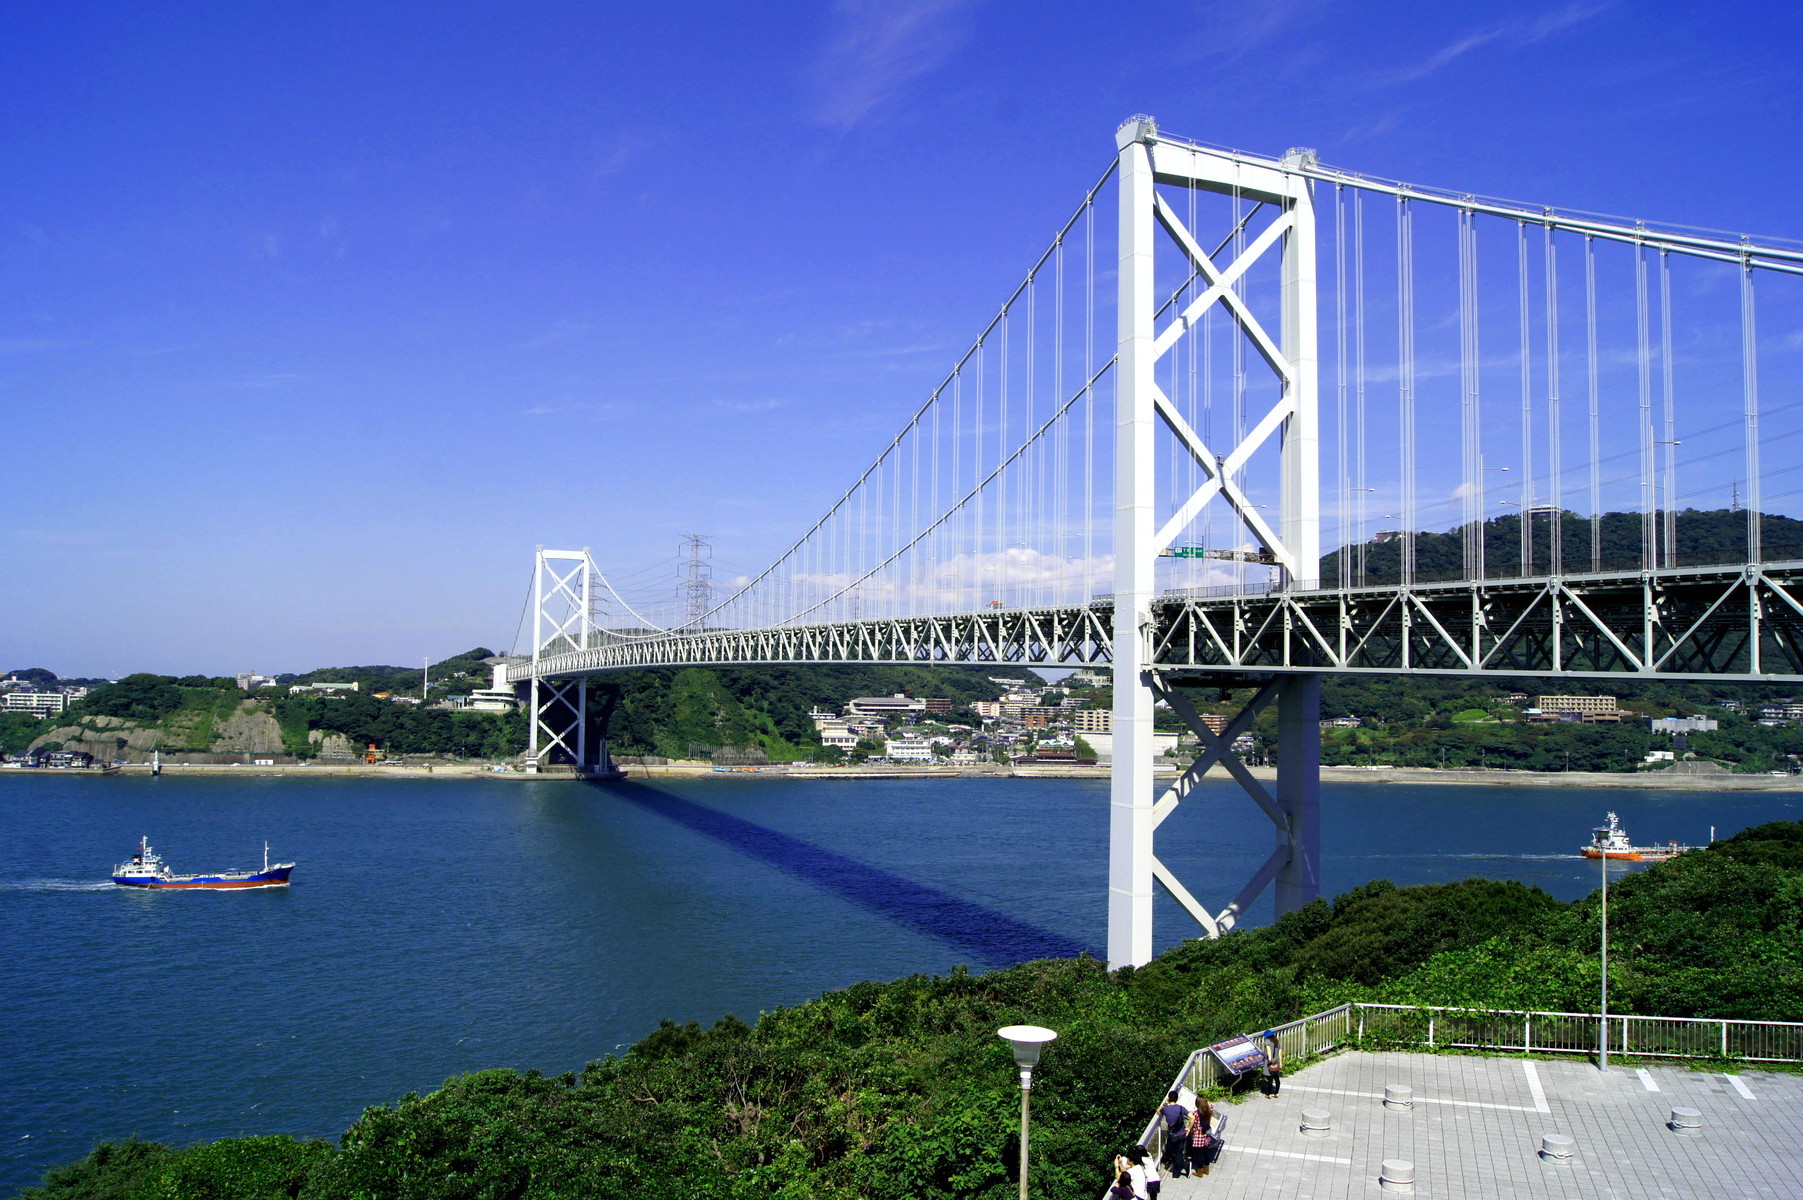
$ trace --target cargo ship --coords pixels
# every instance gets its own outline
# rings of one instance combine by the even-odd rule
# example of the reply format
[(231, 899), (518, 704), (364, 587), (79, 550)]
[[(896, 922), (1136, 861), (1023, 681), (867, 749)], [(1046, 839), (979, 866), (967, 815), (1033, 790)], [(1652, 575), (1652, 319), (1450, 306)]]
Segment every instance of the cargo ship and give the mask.
[(233, 869), (209, 874), (177, 874), (171, 871), (161, 858), (149, 845), (146, 836), (130, 860), (116, 866), (112, 878), (115, 884), (132, 887), (222, 889), (286, 887), (295, 863), (269, 863), (268, 844), (264, 843), (264, 863), (260, 870)]
[(1607, 823), (1594, 828), (1592, 842), (1579, 848), (1584, 857), (1594, 859), (1618, 859), (1632, 861), (1664, 861), (1690, 850), (1699, 848), (1672, 842), (1649, 846), (1635, 846), (1620, 825), (1616, 812), (1608, 812)]

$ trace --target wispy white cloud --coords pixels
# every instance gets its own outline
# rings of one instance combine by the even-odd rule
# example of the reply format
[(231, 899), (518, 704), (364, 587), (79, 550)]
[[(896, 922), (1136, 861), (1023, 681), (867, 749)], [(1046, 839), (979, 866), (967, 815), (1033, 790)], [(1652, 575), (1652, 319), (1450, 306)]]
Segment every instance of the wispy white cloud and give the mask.
[(73, 344), (63, 339), (26, 336), (0, 337), (0, 355), (11, 355), (26, 354), (65, 348)]
[(592, 331), (593, 322), (585, 316), (572, 316), (558, 319), (542, 332), (515, 344), (518, 350), (537, 350), (582, 339)]
[(725, 400), (717, 399), (712, 402), (714, 408), (727, 413), (743, 414), (765, 412), (787, 406), (788, 400), (769, 398), (753, 400)]
[(819, 124), (846, 132), (901, 93), (909, 83), (942, 65), (967, 38), (969, 13), (980, 0), (838, 0), (831, 38), (809, 73), (814, 97), (812, 118)]
[(1612, 7), (1610, 0), (1576, 0), (1561, 8), (1536, 15), (1523, 14), (1477, 28), (1446, 44), (1415, 65), (1386, 77), (1384, 82), (1394, 84), (1413, 82), (1437, 71), (1476, 50), (1494, 44), (1515, 48), (1525, 47), (1559, 35)]
[(604, 420), (626, 415), (635, 409), (632, 404), (624, 402), (593, 402), (576, 401), (563, 403), (543, 402), (531, 405), (521, 410), (521, 416), (544, 416), (557, 415), (578, 416), (591, 420)]
[(229, 381), (228, 386), (262, 390), (284, 387), (300, 379), (301, 375), (295, 372), (270, 372), (264, 374), (242, 377)]
[(1326, 6), (1322, 0), (1265, 0), (1261, 3), (1247, 3), (1243, 0), (1211, 0), (1201, 6), (1202, 25), (1198, 34), (1190, 39), (1185, 57), (1235, 59), (1256, 51)]

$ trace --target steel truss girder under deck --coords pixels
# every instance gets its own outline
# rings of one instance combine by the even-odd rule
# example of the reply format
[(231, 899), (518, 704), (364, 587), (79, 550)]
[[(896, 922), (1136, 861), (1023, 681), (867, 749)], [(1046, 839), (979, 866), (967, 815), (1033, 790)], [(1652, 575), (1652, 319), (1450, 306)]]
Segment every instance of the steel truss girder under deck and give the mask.
[[(1803, 682), (1803, 561), (1584, 575), (1218, 596), (1159, 596), (1152, 604), (1150, 664), (1156, 669), (1230, 673), (1431, 674), (1491, 677), (1606, 677)], [(1111, 663), (1113, 609), (1102, 602), (1082, 607), (1011, 610), (746, 630), (715, 630), (648, 638), (596, 632), (587, 649), (542, 656), (535, 675), (544, 680), (659, 667), (793, 663), (1018, 663), (1076, 667)], [(514, 682), (534, 679), (534, 664), (523, 661), (509, 670)]]
[(1426, 673), (1491, 677), (1607, 677), (1773, 681), (1803, 678), (1803, 562), (1697, 567), (1570, 576), (1439, 583), (1225, 597), (1162, 597), (1155, 605), (1153, 663), (1163, 667), (1269, 672)]
[[(794, 663), (1023, 663), (1075, 667), (1110, 662), (1111, 618), (1107, 608), (1065, 608), (1002, 610), (970, 614), (900, 618), (742, 630), (721, 628), (645, 639), (600, 633), (588, 649), (545, 657), (538, 666), (541, 676), (575, 676), (654, 667)], [(510, 670), (510, 679), (525, 680), (532, 676), (533, 664), (522, 662)]]

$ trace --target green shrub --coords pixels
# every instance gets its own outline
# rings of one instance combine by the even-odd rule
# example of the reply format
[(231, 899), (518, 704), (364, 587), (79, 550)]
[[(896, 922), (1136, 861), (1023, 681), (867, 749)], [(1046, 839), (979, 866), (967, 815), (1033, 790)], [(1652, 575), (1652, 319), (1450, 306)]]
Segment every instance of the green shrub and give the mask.
[(299, 1195), (308, 1175), (334, 1155), (330, 1145), (322, 1141), (301, 1142), (284, 1135), (227, 1139), (191, 1146), (164, 1159), (129, 1200), (286, 1200)]
[(24, 1189), (19, 1200), (134, 1200), (139, 1188), (175, 1153), (165, 1145), (133, 1138), (100, 1143), (83, 1159), (48, 1172), (41, 1186)]

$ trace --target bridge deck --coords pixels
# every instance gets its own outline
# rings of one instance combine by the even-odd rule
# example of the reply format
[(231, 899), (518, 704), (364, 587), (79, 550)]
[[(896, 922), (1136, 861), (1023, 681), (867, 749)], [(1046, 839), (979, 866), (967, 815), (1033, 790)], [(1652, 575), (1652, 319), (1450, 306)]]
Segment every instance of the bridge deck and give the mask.
[[(1224, 595), (1164, 595), (1154, 601), (1149, 662), (1164, 671), (1218, 673), (1305, 672), (1537, 677), (1633, 675), (1672, 679), (1803, 681), (1803, 561), (1542, 577)], [(598, 632), (586, 648), (571, 648), (510, 669), (510, 679), (567, 678), (649, 667), (789, 663), (1016, 664), (1075, 667), (1112, 661), (1113, 602), (1101, 599), (1082, 606), (980, 611), (754, 629), (714, 629), (654, 636)]]
[[(1357, 1052), (1334, 1057), (1293, 1073), (1275, 1100), (1257, 1096), (1222, 1109), (1228, 1114), (1226, 1147), (1208, 1178), (1166, 1179), (1161, 1194), (1166, 1200), (1227, 1200), (1234, 1198), (1330, 1200), (1384, 1195), (1377, 1183), (1383, 1159), (1402, 1159), (1414, 1163), (1417, 1195), (1474, 1200), (1594, 1197), (1777, 1197), (1797, 1195), (1803, 1163), (1803, 1077), (1754, 1072), (1736, 1076), (1744, 1092), (1725, 1076), (1669, 1067), (1599, 1071), (1588, 1062)], [(1543, 1133), (1575, 1138), (1575, 1157), (1569, 1166), (1547, 1164), (1537, 1154)], [(1679, 1137), (1664, 1125), (1672, 1107), (1696, 1108), (1702, 1115), (1702, 1137)], [(1304, 1137), (1298, 1129), (1304, 1107), (1332, 1113), (1333, 1132), (1326, 1138)], [(1416, 1096), (1412, 1112), (1387, 1111), (1380, 1102), (1385, 1084), (1409, 1084)]]

